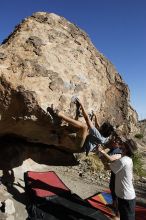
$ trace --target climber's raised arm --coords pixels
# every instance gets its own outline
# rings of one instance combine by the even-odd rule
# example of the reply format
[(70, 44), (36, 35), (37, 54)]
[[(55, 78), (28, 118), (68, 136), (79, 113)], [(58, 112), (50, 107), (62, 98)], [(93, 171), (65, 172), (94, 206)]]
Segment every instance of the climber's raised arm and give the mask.
[(94, 126), (87, 113), (82, 103), (78, 98), (77, 101), (80, 105), (80, 107), (82, 111), (83, 116), (89, 129), (94, 127)]
[(99, 125), (96, 114), (93, 113), (93, 115), (95, 118), (95, 126), (98, 130), (100, 126)]

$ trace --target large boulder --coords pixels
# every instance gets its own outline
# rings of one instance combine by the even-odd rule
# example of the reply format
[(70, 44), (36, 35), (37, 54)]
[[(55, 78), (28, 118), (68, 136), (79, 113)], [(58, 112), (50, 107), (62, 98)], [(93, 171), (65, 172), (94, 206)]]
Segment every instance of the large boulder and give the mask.
[(100, 53), (96, 49), (85, 32), (62, 17), (51, 13), (38, 12), (29, 17), (16, 27), (14, 31), (0, 46), (0, 135), (13, 134), (27, 139), (33, 141), (44, 143), (50, 145), (58, 145), (58, 134), (61, 130), (61, 136), (64, 137), (64, 142), (62, 142), (62, 147), (67, 148), (74, 151), (75, 147), (73, 141), (65, 138), (70, 129), (66, 124), (57, 125), (53, 123), (52, 118), (47, 112), (47, 107), (53, 105), (59, 107), (66, 114), (74, 118), (76, 117), (76, 105), (71, 101), (72, 97), (76, 95), (82, 99), (87, 112), (94, 110), (97, 114), (99, 123), (103, 123), (104, 121), (108, 120), (121, 129), (124, 133), (128, 133), (135, 129), (137, 121), (137, 113), (133, 110), (129, 104), (129, 91), (128, 87), (124, 82), (114, 66)]

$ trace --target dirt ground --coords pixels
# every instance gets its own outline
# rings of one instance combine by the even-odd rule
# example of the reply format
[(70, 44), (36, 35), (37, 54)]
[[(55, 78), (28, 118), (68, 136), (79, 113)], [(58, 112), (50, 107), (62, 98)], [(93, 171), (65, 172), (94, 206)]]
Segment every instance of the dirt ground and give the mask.
[[(69, 172), (68, 168), (63, 166), (50, 166), (42, 165), (35, 163), (33, 160), (29, 159), (23, 163), (23, 165), (14, 169), (15, 181), (13, 185), (13, 188), (11, 185), (6, 187), (5, 185), (1, 184), (0, 187), (0, 200), (3, 201), (9, 198), (13, 200), (15, 209), (16, 211), (14, 215), (7, 217), (2, 213), (1, 212), (0, 219), (3, 220), (10, 220), (8, 219), (15, 220), (25, 220), (27, 217), (26, 207), (25, 206), (27, 202), (27, 198), (25, 194), (23, 189), (24, 185), (23, 176), (24, 172), (25, 172), (29, 170), (38, 171), (55, 171), (56, 173), (60, 178), (66, 185), (66, 186), (70, 188), (73, 193), (75, 193), (84, 199), (89, 197), (100, 191), (101, 191), (107, 187), (105, 183), (105, 187), (103, 184), (99, 185), (88, 179), (82, 178), (79, 173), (78, 170), (74, 170), (74, 172)], [(9, 184), (10, 184), (11, 180), (8, 180)]]
[[(13, 169), (14, 171), (15, 180), (12, 187), (11, 183), (11, 179), (7, 179), (8, 183), (7, 185), (0, 184), (0, 200), (3, 201), (9, 198), (13, 200), (15, 209), (15, 214), (7, 216), (1, 212), (0, 216), (0, 220), (23, 220), (27, 219), (27, 213), (26, 209), (27, 199), (28, 199), (24, 191), (24, 183), (23, 178), (24, 172), (29, 171), (27, 170), (40, 171), (55, 171), (56, 173), (60, 178), (66, 185), (66, 186), (70, 188), (73, 193), (75, 193), (84, 199), (89, 197), (95, 194), (95, 193), (103, 191), (103, 190), (108, 188), (108, 180), (97, 180), (94, 175), (90, 177), (88, 173), (88, 179), (86, 175), (84, 176), (79, 167), (79, 165), (73, 167), (55, 166), (48, 166), (39, 164), (30, 159), (28, 159), (19, 167)], [(139, 195), (138, 196), (140, 201), (146, 204), (144, 198), (141, 197), (145, 197), (144, 192), (146, 195), (146, 189), (142, 191), (142, 187), (137, 185), (137, 189), (136, 190)]]
[[(0, 143), (3, 148), (0, 155), (0, 175), (4, 177), (3, 181), (0, 185), (0, 201), (2, 202), (9, 198), (13, 200), (15, 211), (14, 215), (6, 215), (0, 211), (0, 220), (23, 220), (27, 219), (27, 215), (26, 206), (28, 199), (25, 193), (24, 188), (24, 172), (29, 171), (55, 171), (60, 178), (72, 192), (78, 194), (81, 198), (85, 199), (91, 196), (108, 188), (109, 178), (109, 173), (104, 171), (103, 166), (99, 167), (99, 171), (95, 171), (93, 166), (91, 168), (91, 161), (86, 158), (84, 154), (79, 155), (75, 155), (63, 152), (57, 149), (45, 147), (41, 145), (32, 144), (24, 143), (18, 141), (14, 142), (11, 140), (6, 142), (4, 141)], [(139, 202), (146, 205), (146, 183), (140, 182), (138, 179), (135, 183), (135, 186), (137, 198), (137, 202)], [(143, 145), (144, 149), (146, 147)]]

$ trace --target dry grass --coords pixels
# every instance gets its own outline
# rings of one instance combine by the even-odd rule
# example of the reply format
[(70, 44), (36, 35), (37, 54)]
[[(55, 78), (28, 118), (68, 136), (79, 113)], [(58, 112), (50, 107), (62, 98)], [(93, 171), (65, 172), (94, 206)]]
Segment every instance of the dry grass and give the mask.
[(97, 155), (94, 153), (89, 152), (91, 153), (87, 156), (85, 154), (81, 154), (78, 158), (81, 162), (81, 163), (85, 162), (89, 168), (93, 171), (102, 171), (104, 170), (104, 166), (102, 162), (99, 158), (98, 155)]

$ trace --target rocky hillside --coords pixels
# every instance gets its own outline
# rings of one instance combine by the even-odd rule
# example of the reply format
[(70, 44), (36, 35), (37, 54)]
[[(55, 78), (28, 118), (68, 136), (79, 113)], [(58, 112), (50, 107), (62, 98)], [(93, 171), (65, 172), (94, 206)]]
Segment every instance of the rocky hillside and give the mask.
[(139, 121), (138, 124), (140, 128), (140, 132), (143, 136), (143, 142), (144, 140), (146, 144), (146, 119), (143, 120)]
[(61, 129), (62, 140), (61, 145), (64, 146), (68, 144), (69, 148), (73, 151), (75, 150), (74, 145), (72, 140), (65, 138), (69, 132), (68, 126), (61, 124), (59, 127), (54, 124), (50, 115), (46, 111), (47, 107), (53, 104), (75, 119), (76, 113), (76, 105), (70, 101), (75, 94), (82, 99), (88, 112), (93, 110), (97, 113), (100, 124), (108, 119), (115, 125), (120, 127), (124, 132), (128, 133), (134, 131), (137, 120), (137, 113), (133, 110), (129, 104), (129, 91), (128, 87), (124, 82), (114, 66), (100, 53), (96, 49), (85, 32), (64, 18), (54, 14), (50, 14), (42, 12), (38, 12), (29, 17), (16, 27), (15, 31), (0, 45), (0, 116), (1, 120), (0, 127), (0, 135), (11, 134), (25, 138), (32, 141), (58, 146), (58, 133)]

